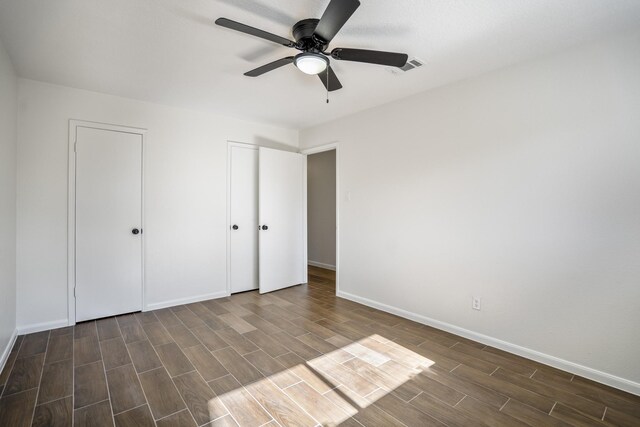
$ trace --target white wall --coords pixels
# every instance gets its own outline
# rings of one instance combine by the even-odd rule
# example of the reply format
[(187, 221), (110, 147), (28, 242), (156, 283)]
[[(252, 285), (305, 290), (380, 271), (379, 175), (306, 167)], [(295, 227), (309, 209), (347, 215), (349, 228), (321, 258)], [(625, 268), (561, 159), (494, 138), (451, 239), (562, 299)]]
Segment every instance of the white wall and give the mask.
[(307, 158), (307, 193), (308, 207), (307, 211), (308, 221), (308, 259), (310, 264), (335, 268), (336, 262), (336, 150), (331, 150), (310, 155)]
[[(453, 329), (458, 326), (477, 337), (548, 361), (553, 360), (507, 344), (513, 344), (580, 365), (576, 366), (556, 360), (556, 364), (640, 394), (640, 308), (640, 48), (640, 33), (633, 33), (502, 70), (301, 131), (301, 149), (340, 141), (340, 172), (340, 286), (345, 295), (364, 298), (409, 312), (416, 318)], [(482, 297), (482, 312), (471, 310), (471, 296)], [(352, 201), (346, 201), (346, 192), (352, 192)]]
[(67, 318), (67, 189), (68, 119), (77, 119), (148, 128), (146, 135), (144, 183), (145, 187), (146, 302), (152, 307), (185, 299), (219, 296), (226, 291), (226, 190), (227, 140), (290, 148), (297, 147), (298, 132), (198, 112), (179, 109), (21, 79), (19, 83), (18, 154), (18, 232), (17, 255), (18, 297), (18, 324), (20, 328), (53, 326), (65, 323)]
[(2, 44), (0, 42), (0, 371), (3, 365), (10, 342), (16, 326), (16, 143), (17, 99), (18, 81), (9, 58)]

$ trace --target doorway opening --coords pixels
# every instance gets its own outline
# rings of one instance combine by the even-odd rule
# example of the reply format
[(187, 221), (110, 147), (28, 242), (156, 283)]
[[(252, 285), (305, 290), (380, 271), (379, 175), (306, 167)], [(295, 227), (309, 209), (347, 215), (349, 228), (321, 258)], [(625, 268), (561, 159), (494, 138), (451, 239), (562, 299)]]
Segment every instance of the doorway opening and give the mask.
[(307, 154), (307, 243), (308, 265), (308, 282), (310, 286), (329, 287), (337, 286), (338, 252), (338, 241), (337, 152), (337, 144), (332, 144), (302, 153)]

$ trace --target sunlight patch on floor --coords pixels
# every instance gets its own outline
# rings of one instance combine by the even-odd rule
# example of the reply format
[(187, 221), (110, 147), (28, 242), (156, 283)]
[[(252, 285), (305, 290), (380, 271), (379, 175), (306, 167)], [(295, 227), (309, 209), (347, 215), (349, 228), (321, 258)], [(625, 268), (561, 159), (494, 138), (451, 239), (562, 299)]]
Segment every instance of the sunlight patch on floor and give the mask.
[(224, 404), (233, 418), (240, 426), (251, 425), (259, 426), (269, 421), (273, 414), (279, 423), (295, 420), (295, 425), (337, 425), (364, 409), (430, 367), (434, 362), (380, 335), (374, 334), (357, 341), (341, 339), (343, 344), (335, 350), (247, 385), (230, 391), (209, 402), (210, 408), (217, 408), (218, 402)]

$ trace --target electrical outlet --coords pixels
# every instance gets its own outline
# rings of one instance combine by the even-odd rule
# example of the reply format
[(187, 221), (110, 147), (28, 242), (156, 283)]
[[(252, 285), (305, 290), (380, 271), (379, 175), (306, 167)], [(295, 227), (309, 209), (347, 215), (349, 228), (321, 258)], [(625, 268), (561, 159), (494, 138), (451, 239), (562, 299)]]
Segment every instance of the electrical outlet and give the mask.
[(478, 297), (472, 297), (472, 309), (480, 311), (481, 309), (481, 299)]

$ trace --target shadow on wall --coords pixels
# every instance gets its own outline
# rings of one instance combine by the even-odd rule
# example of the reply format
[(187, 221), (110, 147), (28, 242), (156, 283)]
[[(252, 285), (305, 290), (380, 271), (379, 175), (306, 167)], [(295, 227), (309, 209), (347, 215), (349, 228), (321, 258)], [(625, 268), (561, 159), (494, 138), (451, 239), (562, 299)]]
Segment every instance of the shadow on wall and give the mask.
[(271, 148), (284, 151), (295, 152), (299, 152), (298, 148), (293, 146), (289, 145), (264, 137), (257, 135), (254, 139), (253, 143), (261, 147)]

